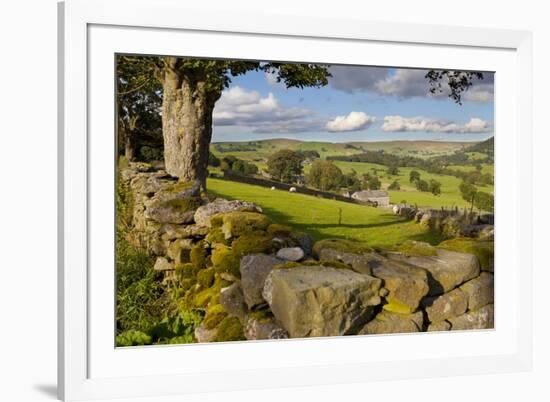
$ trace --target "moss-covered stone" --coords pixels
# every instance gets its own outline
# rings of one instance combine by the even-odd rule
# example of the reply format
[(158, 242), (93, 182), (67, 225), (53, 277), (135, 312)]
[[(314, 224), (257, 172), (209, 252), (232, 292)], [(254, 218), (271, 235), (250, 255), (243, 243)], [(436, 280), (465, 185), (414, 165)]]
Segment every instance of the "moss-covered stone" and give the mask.
[[(209, 288), (201, 290), (191, 295), (193, 296), (192, 301), (193, 307), (200, 308), (206, 308), (211, 301), (215, 300), (216, 297), (220, 298), (219, 297), (220, 288), (214, 285)], [(215, 304), (217, 303), (212, 303)]]
[(220, 323), (217, 328), (217, 331), (215, 341), (218, 342), (245, 340), (242, 326), (238, 318), (234, 317), (225, 317)]
[(170, 199), (161, 203), (159, 206), (162, 207), (170, 207), (176, 209), (183, 212), (192, 211), (196, 209), (201, 205), (200, 198), (196, 197), (188, 197), (190, 198), (176, 199)]
[(271, 253), (273, 246), (272, 239), (271, 235), (270, 235), (265, 232), (257, 231), (259, 232), (254, 232), (245, 234), (234, 240), (232, 244), (232, 248), (235, 254), (239, 257), (250, 254), (259, 253)]
[(240, 277), (239, 266), (240, 258), (233, 250), (226, 246), (220, 246), (213, 250), (211, 258), (215, 271), (219, 273), (226, 272), (238, 278)]
[(167, 248), (167, 256), (171, 259), (177, 264), (184, 264), (190, 262), (190, 252), (193, 246), (192, 239), (177, 239), (171, 243)]
[(221, 229), (221, 227), (214, 227), (208, 234), (205, 239), (208, 243), (212, 245), (219, 244), (229, 245), (231, 244), (231, 240), (230, 239), (226, 239)]
[(197, 281), (203, 288), (207, 288), (211, 286), (213, 284), (215, 271), (213, 267), (208, 268), (200, 270), (197, 274)]
[(413, 313), (416, 309), (402, 303), (401, 303), (395, 299), (387, 298), (386, 297), (387, 303), (383, 305), (383, 309), (394, 313), (403, 314), (409, 314)]
[(289, 236), (293, 229), (285, 225), (274, 223), (268, 226), (266, 231), (271, 235), (276, 236)]
[(177, 264), (175, 267), (175, 271), (179, 279), (194, 278), (198, 270), (193, 264), (189, 263), (184, 263), (182, 264)]
[(265, 215), (254, 212), (247, 212), (233, 211), (223, 215), (223, 220), (222, 231), (226, 239), (267, 229), (270, 223), (269, 219)]
[(364, 254), (374, 252), (373, 248), (363, 243), (348, 240), (340, 239), (327, 239), (318, 241), (314, 244), (313, 249), (314, 254), (318, 256), (321, 250), (325, 248), (328, 248), (348, 253), (360, 254)]
[(228, 316), (228, 315), (224, 308), (221, 304), (214, 304), (207, 309), (206, 314), (202, 323), (203, 323), (204, 327), (208, 329), (213, 329), (220, 324), (222, 320)]
[(408, 240), (403, 243), (399, 245), (392, 249), (392, 251), (396, 251), (403, 254), (407, 256), (436, 256), (437, 252), (436, 248), (427, 243), (409, 240)]
[(176, 182), (172, 185), (166, 188), (165, 191), (171, 193), (175, 194), (179, 193), (184, 192), (191, 189), (193, 186), (193, 182), (189, 181), (179, 181), (177, 182)]
[(201, 241), (194, 245), (190, 252), (189, 257), (191, 262), (197, 269), (201, 269), (206, 267), (207, 257), (207, 251), (205, 241)]
[(223, 214), (219, 214), (210, 217), (210, 226), (213, 228), (221, 228), (221, 227), (223, 224)]
[(475, 255), (478, 259), (482, 270), (487, 271), (493, 271), (494, 263), (494, 241), (468, 238), (456, 238), (444, 241), (437, 246), (437, 248), (466, 253)]
[(249, 318), (257, 320), (262, 323), (269, 322), (273, 320), (274, 316), (272, 312), (269, 308), (265, 308), (255, 311), (249, 312), (248, 315)]
[(307, 266), (319, 266), (335, 268), (340, 269), (347, 269), (352, 270), (352, 267), (340, 262), (334, 261), (325, 261), (309, 260), (299, 262), (286, 262), (275, 266), (274, 269), (289, 269)]

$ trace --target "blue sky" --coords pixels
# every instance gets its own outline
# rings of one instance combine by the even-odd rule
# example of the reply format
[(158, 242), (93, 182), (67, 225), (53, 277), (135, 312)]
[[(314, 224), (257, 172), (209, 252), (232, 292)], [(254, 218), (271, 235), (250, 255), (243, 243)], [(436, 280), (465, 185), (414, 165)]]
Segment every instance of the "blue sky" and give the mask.
[(263, 72), (251, 72), (234, 78), (229, 88), (224, 91), (214, 110), (213, 142), (242, 141), (275, 138), (292, 138), (307, 141), (323, 141), (340, 142), (357, 141), (414, 140), (424, 139), (452, 141), (478, 141), (494, 136), (493, 128), (494, 112), (493, 102), (494, 82), (492, 73), (484, 73), (484, 79), (476, 81), (463, 97), (463, 104), (459, 105), (449, 99), (446, 92), (436, 96), (428, 93), (429, 86), (424, 77), (427, 70), (355, 66), (330, 66), (332, 75), (327, 86), (320, 88), (288, 89)]

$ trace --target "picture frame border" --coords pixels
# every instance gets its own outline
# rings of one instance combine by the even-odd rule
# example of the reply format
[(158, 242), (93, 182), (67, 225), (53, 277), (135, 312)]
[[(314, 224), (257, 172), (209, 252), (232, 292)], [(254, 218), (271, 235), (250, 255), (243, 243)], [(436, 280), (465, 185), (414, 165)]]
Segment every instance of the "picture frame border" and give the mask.
[[(515, 354), (424, 360), (418, 362), (420, 369), (412, 373), (401, 362), (385, 362), (380, 364), (381, 376), (365, 378), (362, 364), (311, 367), (306, 380), (301, 374), (304, 368), (252, 370), (241, 373), (247, 381), (238, 381), (225, 390), (256, 389), (271, 386), (264, 378), (272, 375), (280, 380), (280, 387), (362, 382), (372, 380), (420, 378), (440, 376), (528, 371), (532, 366), (532, 315), (531, 300), (532, 276), (532, 33), (520, 31), (367, 21), (356, 19), (325, 19), (294, 15), (223, 13), (223, 15), (185, 7), (183, 2), (175, 0), (68, 0), (58, 4), (58, 343), (58, 397), (65, 400), (167, 395), (185, 392), (203, 392), (220, 390), (208, 385), (228, 376), (225, 372), (165, 376), (148, 379), (127, 377), (100, 379), (89, 378), (88, 318), (89, 306), (87, 296), (88, 283), (87, 214), (88, 203), (87, 182), (87, 135), (88, 122), (87, 115), (87, 27), (92, 24), (237, 33), (356, 40), (507, 49), (516, 52), (517, 66), (516, 132), (522, 136), (518, 143), (518, 188), (527, 196), (518, 200), (519, 220), (518, 248), (522, 251), (522, 271), (518, 278), (521, 305), (518, 309), (518, 348)], [(136, 384), (148, 381), (150, 385), (145, 393)], [(185, 390), (180, 389), (182, 380), (194, 385)], [(133, 13), (127, 13), (128, 7), (132, 7)]]

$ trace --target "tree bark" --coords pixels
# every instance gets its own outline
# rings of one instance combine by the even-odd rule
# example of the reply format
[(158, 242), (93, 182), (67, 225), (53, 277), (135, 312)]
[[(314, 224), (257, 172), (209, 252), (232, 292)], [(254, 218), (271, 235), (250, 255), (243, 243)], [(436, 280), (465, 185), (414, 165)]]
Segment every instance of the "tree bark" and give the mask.
[(206, 78), (191, 74), (178, 71), (176, 67), (177, 58), (166, 57), (163, 86), (162, 124), (163, 132), (165, 168), (168, 173), (179, 178), (180, 181), (191, 181), (200, 184), (200, 190), (206, 190), (206, 184), (209, 150), (212, 134), (212, 115), (215, 103), (221, 95), (221, 91), (209, 91), (207, 87)]
[(124, 148), (125, 152), (125, 156), (128, 161), (132, 161), (134, 158), (135, 154), (133, 141), (132, 135), (133, 135), (132, 131), (128, 130), (125, 130)]

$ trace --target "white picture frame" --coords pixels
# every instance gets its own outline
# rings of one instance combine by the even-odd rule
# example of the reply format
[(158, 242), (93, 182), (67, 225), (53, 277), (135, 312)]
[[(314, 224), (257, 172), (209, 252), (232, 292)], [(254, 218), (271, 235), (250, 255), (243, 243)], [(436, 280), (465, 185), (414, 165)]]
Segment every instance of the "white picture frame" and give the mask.
[[(58, 393), (63, 400), (159, 396), (185, 393), (325, 384), (471, 374), (499, 373), (530, 370), (532, 362), (531, 304), (532, 252), (531, 180), (532, 40), (530, 32), (346, 20), (327, 20), (288, 15), (218, 15), (207, 9), (189, 9), (179, 0), (69, 0), (59, 4), (59, 248)], [(105, 60), (117, 52), (268, 59), (368, 63), (353, 49), (370, 50), (370, 62), (375, 65), (475, 68), (496, 71), (495, 86), (496, 168), (496, 211), (507, 210), (506, 221), (496, 217), (496, 330), (463, 333), (365, 337), (355, 337), (221, 344), (134, 348), (115, 351), (108, 313), (114, 302), (114, 285), (108, 282), (112, 269), (112, 206), (109, 198), (113, 191), (113, 150), (112, 92), (114, 86)], [(185, 36), (201, 43), (200, 49), (181, 48)], [(193, 367), (180, 371), (171, 363), (184, 357)], [(432, 54), (437, 51), (442, 56), (435, 66)], [(331, 50), (322, 60), (315, 51)], [(391, 347), (393, 355), (380, 353)], [(370, 349), (369, 354), (352, 352)], [(256, 356), (270, 356), (261, 361)]]

